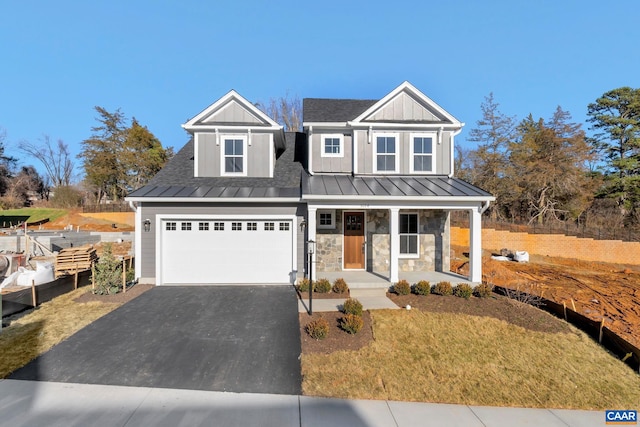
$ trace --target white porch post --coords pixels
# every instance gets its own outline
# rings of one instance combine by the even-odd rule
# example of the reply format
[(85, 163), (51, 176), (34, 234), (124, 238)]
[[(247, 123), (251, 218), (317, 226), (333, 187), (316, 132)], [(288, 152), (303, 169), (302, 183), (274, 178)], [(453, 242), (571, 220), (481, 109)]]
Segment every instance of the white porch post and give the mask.
[(390, 252), (390, 263), (389, 268), (390, 276), (389, 278), (390, 282), (395, 283), (399, 280), (398, 275), (398, 264), (400, 240), (399, 237), (399, 208), (390, 208), (389, 232), (390, 238), (390, 244), (389, 248)]
[[(135, 278), (140, 280), (142, 271), (141, 269), (142, 263), (142, 230), (143, 226), (142, 219), (142, 208), (139, 203), (136, 207), (135, 215), (134, 240), (134, 260)], [(155, 226), (158, 227), (157, 223)]]
[[(308, 217), (307, 240), (311, 240), (316, 241), (316, 213), (317, 209), (309, 207), (308, 210)], [(309, 268), (307, 273), (311, 272), (313, 279), (317, 281), (315, 257), (315, 254), (313, 254), (311, 259), (312, 259), (311, 265), (307, 267)], [(316, 245), (316, 252), (318, 248), (318, 245)]]
[(470, 273), (469, 280), (473, 283), (481, 283), (482, 279), (482, 257), (481, 234), (481, 216), (480, 207), (470, 210), (470, 249), (469, 253), (470, 261)]

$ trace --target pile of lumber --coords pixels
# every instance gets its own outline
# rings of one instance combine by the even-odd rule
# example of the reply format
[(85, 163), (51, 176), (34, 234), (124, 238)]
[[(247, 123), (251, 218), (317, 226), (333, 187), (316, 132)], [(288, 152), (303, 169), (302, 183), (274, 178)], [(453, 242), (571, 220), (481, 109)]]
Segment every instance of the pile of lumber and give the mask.
[(78, 271), (89, 270), (96, 262), (98, 258), (96, 254), (96, 250), (91, 246), (84, 246), (86, 247), (68, 248), (62, 249), (57, 256), (56, 260), (55, 269), (56, 277), (74, 274)]

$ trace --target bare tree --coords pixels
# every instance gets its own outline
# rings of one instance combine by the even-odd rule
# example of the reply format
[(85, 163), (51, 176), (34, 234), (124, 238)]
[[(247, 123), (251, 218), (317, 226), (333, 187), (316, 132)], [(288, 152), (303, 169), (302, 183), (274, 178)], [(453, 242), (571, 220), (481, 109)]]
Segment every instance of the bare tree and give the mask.
[(271, 98), (267, 104), (260, 102), (256, 103), (257, 107), (264, 111), (267, 115), (280, 124), (284, 126), (285, 131), (293, 132), (302, 130), (302, 104), (300, 98), (296, 96), (291, 97), (288, 92), (284, 97), (276, 98)]
[(52, 144), (50, 137), (48, 135), (44, 135), (39, 144), (33, 144), (27, 141), (21, 141), (18, 146), (21, 151), (35, 158), (41, 162), (45, 168), (48, 179), (54, 188), (70, 185), (73, 172), (74, 164), (68, 149), (68, 145), (59, 139), (56, 144)]

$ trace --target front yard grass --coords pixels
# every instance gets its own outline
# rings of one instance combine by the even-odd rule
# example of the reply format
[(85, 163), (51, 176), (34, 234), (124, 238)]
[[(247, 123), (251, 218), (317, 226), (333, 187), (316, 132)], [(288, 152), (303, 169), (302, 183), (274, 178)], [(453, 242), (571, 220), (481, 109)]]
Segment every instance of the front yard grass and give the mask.
[(63, 209), (45, 208), (22, 208), (16, 209), (0, 210), (0, 215), (9, 217), (12, 216), (28, 216), (29, 218), (26, 222), (35, 222), (43, 220), (48, 218), (50, 221), (54, 221), (59, 218), (68, 214), (68, 210)]
[(122, 303), (105, 303), (97, 302), (79, 303), (73, 300), (89, 290), (85, 287), (73, 291), (55, 298), (43, 304), (26, 315), (20, 315), (0, 332), (0, 378), (4, 378), (14, 371), (92, 322), (118, 307)]
[(637, 408), (640, 403), (640, 376), (607, 352), (586, 335), (572, 327), (568, 333), (534, 332), (498, 319), (461, 314), (424, 312), (416, 309), (410, 311), (400, 310), (372, 310), (374, 341), (360, 350), (304, 354), (302, 358), (303, 392), (307, 395), (349, 398), (451, 403), (474, 405), (588, 409)]

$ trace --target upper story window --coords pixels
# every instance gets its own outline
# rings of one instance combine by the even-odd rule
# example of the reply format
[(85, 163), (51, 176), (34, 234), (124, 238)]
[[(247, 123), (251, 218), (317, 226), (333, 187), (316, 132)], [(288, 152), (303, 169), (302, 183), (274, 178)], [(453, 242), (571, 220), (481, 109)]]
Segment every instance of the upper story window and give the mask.
[(331, 134), (329, 135), (322, 135), (321, 156), (324, 157), (344, 157), (343, 150), (344, 152), (343, 141), (343, 135), (339, 134)]
[(431, 173), (435, 172), (434, 148), (435, 134), (411, 134), (411, 172), (420, 172)]
[(398, 172), (398, 134), (375, 134), (375, 151), (374, 168), (375, 172)]
[(222, 171), (222, 175), (235, 175), (246, 176), (246, 161), (247, 157), (246, 153), (247, 143), (246, 145), (247, 140), (246, 136), (238, 135), (230, 135), (228, 136), (223, 136), (221, 146), (222, 153), (221, 158), (222, 162), (221, 167)]

